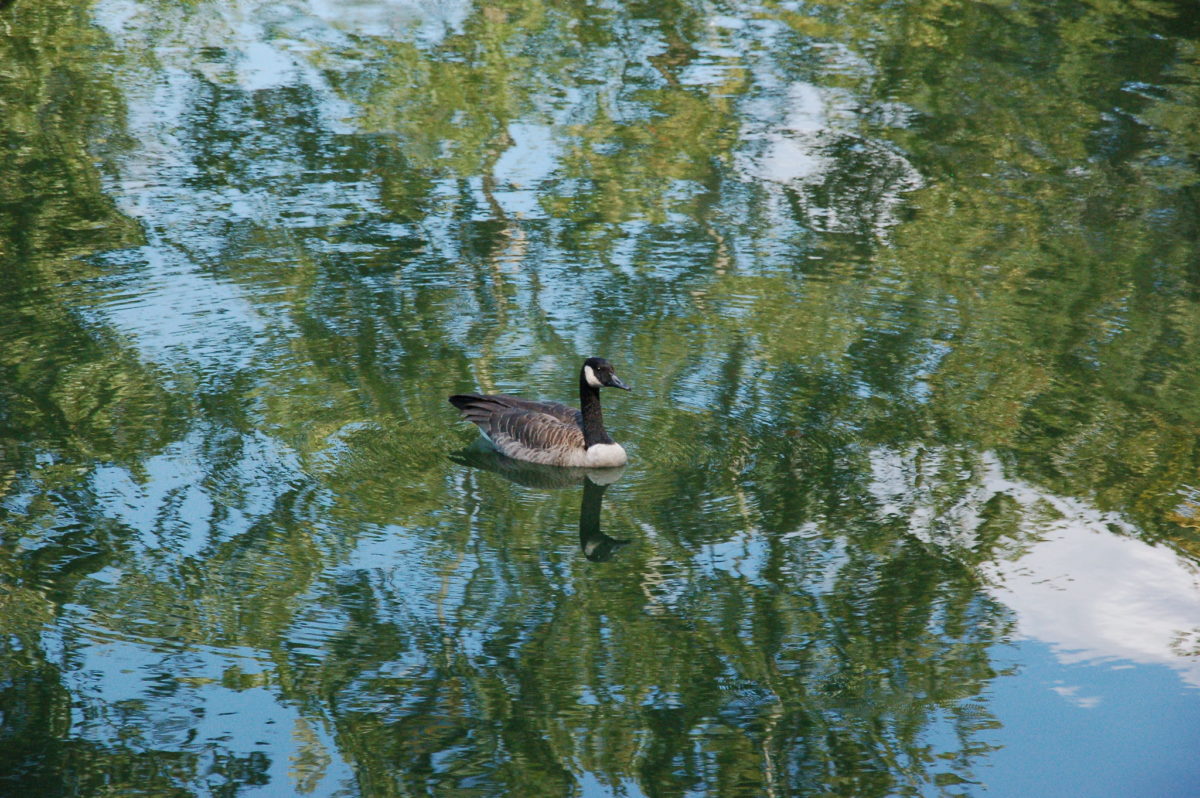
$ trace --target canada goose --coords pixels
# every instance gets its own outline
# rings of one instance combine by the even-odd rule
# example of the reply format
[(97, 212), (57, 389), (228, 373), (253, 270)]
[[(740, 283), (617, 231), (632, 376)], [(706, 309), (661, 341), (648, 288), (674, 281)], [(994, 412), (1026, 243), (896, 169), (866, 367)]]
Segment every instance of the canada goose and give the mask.
[(596, 468), (620, 466), (627, 462), (626, 451), (605, 432), (598, 390), (604, 386), (632, 390), (615, 375), (612, 365), (604, 358), (590, 357), (583, 363), (579, 379), (581, 411), (556, 402), (536, 402), (505, 395), (462, 394), (450, 396), (449, 400), (467, 420), (473, 422), (501, 453), (518, 460), (557, 466)]

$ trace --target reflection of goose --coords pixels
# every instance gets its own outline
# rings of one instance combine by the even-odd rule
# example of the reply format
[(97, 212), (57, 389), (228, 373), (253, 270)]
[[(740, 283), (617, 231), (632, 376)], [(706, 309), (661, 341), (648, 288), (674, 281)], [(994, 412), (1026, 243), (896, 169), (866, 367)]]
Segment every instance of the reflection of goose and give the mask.
[(586, 558), (593, 561), (604, 561), (610, 559), (616, 550), (631, 541), (611, 537), (601, 531), (600, 522), (602, 500), (608, 485), (618, 480), (624, 471), (623, 467), (605, 468), (563, 468), (518, 461), (503, 455), (481, 442), (451, 456), (454, 462), (499, 474), (512, 482), (537, 489), (560, 489), (583, 484), (579, 525), (581, 550)]
[(608, 561), (620, 547), (631, 542), (627, 539), (616, 539), (602, 532), (600, 525), (600, 518), (603, 495), (609, 483), (595, 483), (590, 473), (583, 483), (579, 525), (581, 551), (587, 559), (595, 562)]
[(460, 394), (449, 397), (449, 401), (462, 412), (463, 417), (475, 424), (500, 452), (515, 459), (546, 465), (591, 468), (623, 466), (628, 459), (625, 450), (613, 441), (604, 428), (598, 389), (605, 386), (630, 390), (615, 374), (610, 363), (603, 358), (593, 357), (584, 361), (579, 378), (581, 411), (556, 402), (536, 402), (505, 395)]

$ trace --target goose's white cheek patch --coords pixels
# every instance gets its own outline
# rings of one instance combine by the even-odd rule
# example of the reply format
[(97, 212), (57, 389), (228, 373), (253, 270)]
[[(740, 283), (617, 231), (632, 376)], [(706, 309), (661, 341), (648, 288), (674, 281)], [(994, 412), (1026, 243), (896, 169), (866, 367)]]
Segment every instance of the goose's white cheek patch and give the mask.
[(584, 369), (585, 373), (585, 378), (588, 384), (593, 387), (598, 388), (602, 387), (602, 384), (596, 376), (591, 366), (585, 365)]

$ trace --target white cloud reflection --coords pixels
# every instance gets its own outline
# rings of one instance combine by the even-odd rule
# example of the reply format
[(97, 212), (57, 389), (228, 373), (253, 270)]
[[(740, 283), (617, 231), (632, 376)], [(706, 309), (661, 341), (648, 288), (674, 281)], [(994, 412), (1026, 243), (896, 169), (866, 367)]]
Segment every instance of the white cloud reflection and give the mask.
[(1016, 612), (1018, 635), (1047, 643), (1062, 664), (1120, 660), (1169, 666), (1189, 685), (1200, 687), (1200, 573), (1195, 564), (1165, 546), (1147, 543), (1133, 535), (1137, 530), (1114, 513), (1104, 513), (1080, 500), (1058, 496), (1023, 480), (1007, 478), (998, 457), (986, 454), (978, 463), (966, 495), (947, 501), (934, 496), (940, 483), (934, 472), (944, 473), (951, 455), (925, 452), (920, 458), (909, 452), (878, 450), (873, 454), (873, 494), (883, 515), (907, 517), (912, 534), (939, 545), (974, 545), (986, 502), (1003, 493), (1021, 505), (1020, 537), (983, 568), (992, 595)]

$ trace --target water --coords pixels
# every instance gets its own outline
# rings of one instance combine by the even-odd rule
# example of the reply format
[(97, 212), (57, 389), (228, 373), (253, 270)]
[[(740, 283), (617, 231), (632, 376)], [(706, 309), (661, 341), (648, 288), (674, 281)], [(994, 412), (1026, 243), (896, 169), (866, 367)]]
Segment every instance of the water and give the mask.
[[(0, 21), (0, 794), (49, 796), (485, 796), (1182, 796), (1200, 793), (1200, 433), (1198, 225), (1199, 19), (1189, 4), (457, 4), (335, 0), (260, 1), (8, 0)], [(444, 398), (471, 389), (573, 401), (580, 360), (605, 355), (635, 391), (605, 394), (605, 419), (631, 464), (608, 475), (525, 468), (489, 456)]]

